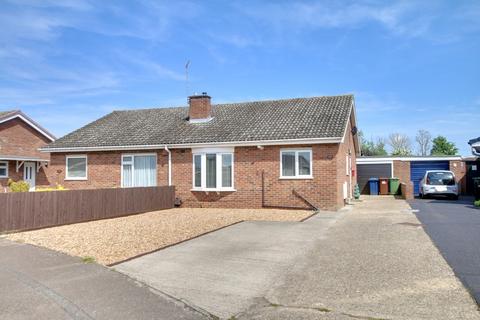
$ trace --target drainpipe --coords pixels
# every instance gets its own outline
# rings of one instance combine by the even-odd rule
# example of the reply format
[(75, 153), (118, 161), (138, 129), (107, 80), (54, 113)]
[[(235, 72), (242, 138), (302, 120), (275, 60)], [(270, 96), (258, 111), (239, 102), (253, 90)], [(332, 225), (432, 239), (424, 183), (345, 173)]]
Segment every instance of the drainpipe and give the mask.
[(172, 184), (172, 173), (171, 169), (172, 167), (171, 156), (171, 152), (166, 145), (164, 148), (166, 152), (167, 150), (168, 156), (168, 185), (171, 186)]

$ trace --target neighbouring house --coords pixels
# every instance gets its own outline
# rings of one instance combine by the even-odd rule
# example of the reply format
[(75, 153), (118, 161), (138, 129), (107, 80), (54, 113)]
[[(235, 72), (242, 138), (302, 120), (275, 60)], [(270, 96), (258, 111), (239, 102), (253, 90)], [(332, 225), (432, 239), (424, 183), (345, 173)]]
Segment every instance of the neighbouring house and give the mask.
[(379, 178), (383, 177), (387, 178), (394, 177), (399, 178), (400, 182), (406, 183), (413, 182), (413, 189), (412, 191), (415, 196), (419, 196), (419, 184), (424, 175), (427, 170), (451, 170), (455, 175), (459, 184), (460, 192), (465, 193), (467, 192), (466, 174), (467, 170), (465, 160), (460, 156), (372, 156), (368, 157), (361, 157), (357, 158), (358, 182), (361, 193), (365, 194), (369, 193), (368, 178)]
[(267, 207), (339, 209), (351, 197), (356, 180), (356, 157), (359, 151), (353, 95), (345, 95), (225, 104), (211, 104), (211, 97), (205, 94), (188, 97), (189, 105), (185, 107), (115, 111), (55, 141), (41, 150), (51, 154), (50, 179), (52, 184), (59, 183), (71, 189), (155, 186), (160, 185), (175, 185), (176, 195), (184, 206), (199, 207), (233, 207), (256, 208)]
[(54, 141), (55, 137), (45, 129), (22, 112), (18, 110), (12, 111), (0, 111), (0, 192), (7, 192), (7, 184), (9, 179), (16, 181), (23, 180), (29, 183), (31, 190), (34, 190), (37, 185), (49, 186), (49, 183), (45, 169), (50, 159), (50, 155), (39, 151), (38, 149)]
[(472, 149), (472, 154), (475, 156), (480, 156), (480, 137), (474, 139), (472, 139), (468, 142)]

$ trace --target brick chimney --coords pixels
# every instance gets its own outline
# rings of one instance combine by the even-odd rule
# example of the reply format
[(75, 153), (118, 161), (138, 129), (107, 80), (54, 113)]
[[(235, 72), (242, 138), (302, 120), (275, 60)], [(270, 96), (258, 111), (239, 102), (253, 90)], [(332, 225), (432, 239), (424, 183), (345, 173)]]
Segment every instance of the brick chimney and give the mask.
[(195, 122), (208, 121), (212, 116), (211, 97), (206, 94), (208, 93), (204, 92), (200, 95), (193, 95), (188, 98), (189, 104), (189, 120)]

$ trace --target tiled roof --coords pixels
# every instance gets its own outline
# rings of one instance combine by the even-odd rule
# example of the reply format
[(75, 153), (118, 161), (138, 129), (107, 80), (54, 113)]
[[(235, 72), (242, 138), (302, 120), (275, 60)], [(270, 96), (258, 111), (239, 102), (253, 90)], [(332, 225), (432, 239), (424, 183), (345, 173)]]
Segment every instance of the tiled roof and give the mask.
[(332, 96), (251, 102), (212, 105), (213, 119), (206, 123), (189, 123), (188, 118), (188, 107), (146, 109), (138, 110), (115, 111), (63, 137), (48, 145), (48, 149), (61, 148), (103, 147), (112, 146), (175, 145), (184, 144), (278, 140), (328, 138), (342, 138), (347, 124), (353, 103), (353, 95)]
[(5, 118), (9, 116), (19, 112), (19, 110), (11, 110), (7, 111), (0, 111), (0, 121), (3, 118)]

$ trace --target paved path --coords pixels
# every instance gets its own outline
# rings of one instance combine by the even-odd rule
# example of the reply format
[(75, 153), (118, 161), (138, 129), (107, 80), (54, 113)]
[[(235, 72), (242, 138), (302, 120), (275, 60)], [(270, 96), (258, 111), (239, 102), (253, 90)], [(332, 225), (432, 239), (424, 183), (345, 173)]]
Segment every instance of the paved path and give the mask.
[(240, 312), (255, 304), (257, 299), (263, 297), (270, 287), (278, 285), (289, 268), (309, 250), (315, 241), (320, 240), (328, 229), (342, 213), (324, 213), (315, 216), (302, 223), (294, 222), (244, 222), (137, 259), (115, 266), (116, 269), (142, 281), (169, 294), (207, 310), (217, 316), (227, 318)]
[(365, 201), (339, 213), (322, 213), (302, 223), (290, 223), (254, 222), (242, 223), (155, 253), (116, 266), (119, 270), (152, 286), (226, 319), (233, 315), (238, 319), (364, 319), (480, 319), (476, 304), (435, 247), (406, 202), (389, 197), (365, 197)]
[(449, 264), (453, 269), (455, 273), (470, 290), (476, 300), (480, 305), (480, 209), (474, 208), (472, 204), (474, 198), (463, 198), (459, 201), (439, 200), (424, 200), (416, 199), (411, 202), (411, 206), (419, 211), (417, 214), (425, 229)]
[(356, 204), (350, 213), (337, 221), (327, 232), (324, 239), (317, 240), (312, 249), (287, 274), (282, 285), (273, 288), (265, 295), (263, 304), (259, 304), (236, 318), (253, 320), (266, 319), (274, 320), (289, 319), (409, 319), (480, 319), (480, 315), (474, 302), (421, 227), (417, 219), (406, 202), (388, 197), (364, 197), (365, 201)]
[(0, 319), (14, 320), (19, 319), (53, 320), (58, 319), (88, 320), (101, 319), (206, 319), (204, 315), (181, 303), (135, 281), (122, 274), (93, 263), (85, 264), (78, 259), (60, 253), (30, 245), (14, 243), (0, 238)]

